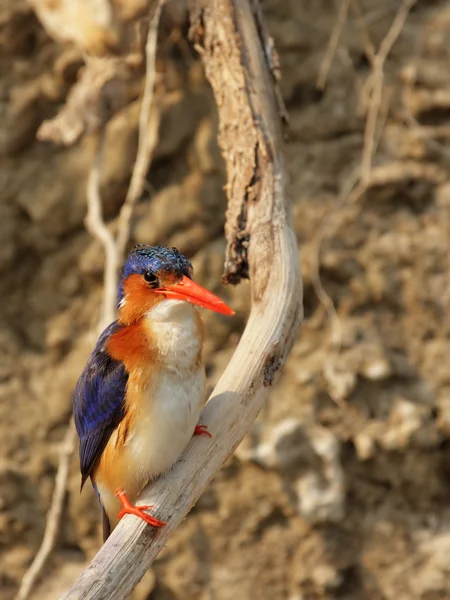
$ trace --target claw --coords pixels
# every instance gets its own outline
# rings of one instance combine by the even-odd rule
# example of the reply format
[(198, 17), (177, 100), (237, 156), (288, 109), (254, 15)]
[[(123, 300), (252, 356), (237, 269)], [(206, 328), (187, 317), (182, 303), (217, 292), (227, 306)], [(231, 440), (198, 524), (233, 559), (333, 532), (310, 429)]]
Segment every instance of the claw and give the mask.
[(194, 435), (201, 435), (203, 434), (208, 436), (211, 438), (212, 438), (212, 434), (207, 430), (207, 425), (201, 424), (203, 425), (198, 425), (196, 426), (194, 431)]
[(150, 525), (154, 527), (162, 527), (166, 525), (166, 523), (155, 518), (148, 514), (143, 511), (146, 509), (150, 509), (154, 507), (150, 505), (136, 506), (132, 505), (129, 501), (124, 490), (117, 490), (116, 495), (120, 501), (123, 507), (118, 516), (120, 520), (124, 515), (129, 514), (135, 515), (143, 520)]

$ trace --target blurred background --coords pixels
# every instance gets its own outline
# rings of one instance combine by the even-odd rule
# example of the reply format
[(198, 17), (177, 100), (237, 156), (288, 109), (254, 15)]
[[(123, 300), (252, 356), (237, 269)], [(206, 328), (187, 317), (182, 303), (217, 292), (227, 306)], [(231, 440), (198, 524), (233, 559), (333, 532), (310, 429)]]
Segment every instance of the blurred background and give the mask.
[[(275, 600), (356, 599), (436, 600), (450, 597), (450, 261), (450, 1), (420, 0), (407, 7), (398, 0), (262, 0), (262, 9), (281, 61), (281, 90), (290, 118), (285, 148), (290, 172), (295, 227), (304, 274), (305, 322), (283, 373), (252, 432), (224, 466), (134, 593), (135, 600)], [(135, 33), (133, 21), (145, 2), (110, 2), (115, 10), (94, 26), (86, 15), (85, 30), (75, 22), (65, 2), (2, 0), (0, 4), (0, 353), (0, 598), (11, 600), (42, 539), (63, 439), (70, 419), (72, 390), (95, 341), (101, 309), (104, 255), (100, 244), (85, 231), (87, 178), (95, 158), (97, 133), (88, 127), (65, 146), (35, 139), (40, 124), (58, 114), (79, 79), (87, 55), (124, 58)], [(250, 304), (248, 284), (224, 288), (220, 283), (224, 257), (225, 169), (217, 144), (217, 111), (200, 59), (188, 39), (189, 20), (185, 0), (170, 0), (160, 20), (154, 103), (158, 108), (158, 137), (144, 191), (134, 211), (130, 243), (174, 244), (193, 261), (197, 280), (219, 294), (237, 310), (236, 318), (227, 320), (207, 312), (206, 360), (210, 391), (230, 357), (244, 327)], [(143, 66), (130, 58), (121, 85), (110, 90), (100, 189), (107, 226), (113, 231), (129, 184), (137, 147), (139, 113), (144, 81)], [(31, 598), (57, 598), (72, 582), (100, 546), (100, 521), (95, 497), (88, 484), (80, 496), (77, 451), (72, 456), (59, 539)], [(365, 169), (365, 191), (357, 191), (361, 164)], [(108, 2), (89, 1), (97, 17)], [(373, 164), (367, 163), (367, 147), (373, 144)]]

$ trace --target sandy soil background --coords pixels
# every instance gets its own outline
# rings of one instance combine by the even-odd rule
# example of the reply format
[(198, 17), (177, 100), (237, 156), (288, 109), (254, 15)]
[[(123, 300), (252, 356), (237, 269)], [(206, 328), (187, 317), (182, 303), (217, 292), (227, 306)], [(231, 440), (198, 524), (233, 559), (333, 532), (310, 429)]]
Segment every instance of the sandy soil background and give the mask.
[[(263, 10), (281, 58), (282, 92), (291, 118), (287, 147), (296, 230), (305, 278), (305, 322), (283, 374), (250, 436), (222, 469), (136, 591), (134, 599), (171, 600), (316, 600), (436, 600), (450, 597), (450, 286), (449, 281), (450, 209), (450, 2), (442, 0), (420, 0), (413, 8), (385, 64), (371, 185), (363, 197), (348, 197), (349, 186), (361, 164), (371, 72), (370, 47), (379, 48), (401, 3), (397, 0), (363, 0), (352, 2), (323, 90), (316, 85), (340, 3), (323, 0), (263, 0)], [(103, 252), (84, 229), (86, 182), (96, 144), (89, 134), (70, 149), (36, 141), (37, 127), (63, 104), (83, 63), (80, 51), (50, 39), (26, 1), (4, 0), (0, 3), (0, 355), (0, 598), (11, 600), (39, 545), (52, 492), (60, 445), (70, 417), (72, 390), (94, 342), (101, 301)], [(170, 35), (170, 17), (165, 17), (158, 63), (157, 93), (163, 108), (157, 149), (148, 177), (148, 186), (133, 219), (133, 242), (173, 244), (193, 259), (197, 280), (225, 297), (238, 313), (232, 321), (205, 313), (208, 333), (206, 356), (210, 388), (218, 378), (242, 332), (249, 309), (248, 285), (224, 289), (219, 285), (224, 249), (225, 172), (216, 141), (217, 117), (213, 98), (197, 56), (186, 40), (188, 24), (181, 3), (177, 3), (177, 35)], [(37, 600), (55, 598), (71, 583), (100, 545), (100, 524), (95, 498), (88, 485), (80, 497), (77, 455), (73, 456), (60, 539), (33, 597)], [(135, 154), (140, 89), (110, 122), (101, 189), (109, 225), (113, 228), (128, 185)], [(321, 284), (335, 306), (335, 317), (318, 298), (314, 264), (318, 258)], [(341, 333), (340, 352), (332, 341)]]

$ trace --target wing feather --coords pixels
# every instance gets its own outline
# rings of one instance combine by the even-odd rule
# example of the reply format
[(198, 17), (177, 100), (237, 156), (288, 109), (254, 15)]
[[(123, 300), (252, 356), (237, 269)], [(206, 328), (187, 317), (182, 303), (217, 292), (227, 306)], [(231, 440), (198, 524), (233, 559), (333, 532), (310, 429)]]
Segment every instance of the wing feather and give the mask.
[(121, 328), (115, 321), (102, 333), (78, 381), (73, 398), (73, 408), (76, 427), (80, 440), (80, 466), (82, 477), (81, 488), (92, 473), (102, 454), (112, 433), (125, 416), (125, 410), (124, 403), (128, 374), (123, 363), (111, 357), (105, 347), (108, 337)]

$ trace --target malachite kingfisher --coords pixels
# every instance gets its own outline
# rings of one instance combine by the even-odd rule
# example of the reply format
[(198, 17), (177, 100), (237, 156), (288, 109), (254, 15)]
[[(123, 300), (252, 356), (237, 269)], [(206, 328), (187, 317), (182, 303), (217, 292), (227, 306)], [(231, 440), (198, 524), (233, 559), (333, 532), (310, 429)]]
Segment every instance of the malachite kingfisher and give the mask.
[(80, 445), (81, 488), (89, 476), (102, 508), (104, 540), (123, 515), (132, 513), (156, 528), (166, 524), (145, 511), (149, 506), (135, 506), (136, 499), (146, 484), (172, 467), (186, 447), (193, 434), (210, 434), (205, 425), (198, 425), (200, 412), (205, 402), (205, 370), (203, 358), (203, 324), (197, 306), (226, 315), (235, 314), (222, 300), (192, 280), (193, 269), (190, 261), (175, 248), (139, 245), (132, 250), (124, 266), (118, 292), (118, 319), (103, 331), (77, 383), (73, 400), (74, 417)]

